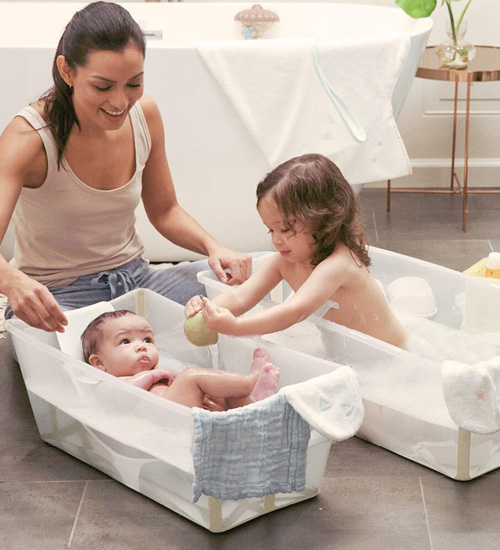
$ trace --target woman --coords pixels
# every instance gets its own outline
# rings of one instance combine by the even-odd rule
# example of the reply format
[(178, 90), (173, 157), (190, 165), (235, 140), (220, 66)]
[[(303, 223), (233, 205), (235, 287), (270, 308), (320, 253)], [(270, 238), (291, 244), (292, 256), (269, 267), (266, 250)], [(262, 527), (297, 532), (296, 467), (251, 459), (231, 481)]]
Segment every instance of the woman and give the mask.
[(35, 327), (50, 331), (63, 331), (67, 321), (63, 311), (110, 299), (138, 287), (150, 288), (182, 304), (202, 290), (196, 280), (196, 272), (207, 267), (205, 262), (195, 262), (189, 266), (163, 270), (153, 270), (142, 257), (144, 248), (135, 230), (135, 209), (141, 197), (149, 220), (163, 236), (178, 245), (209, 256), (209, 264), (221, 281), (234, 284), (247, 280), (251, 268), (250, 257), (230, 250), (215, 240), (178, 205), (165, 153), (163, 122), (154, 100), (143, 95), (145, 42), (140, 28), (127, 11), (118, 4), (95, 2), (75, 14), (65, 29), (57, 48), (52, 69), (54, 85), (40, 100), (21, 111), (8, 125), (0, 139), (0, 242), (12, 217), (16, 233), (15, 267), (0, 256), (0, 291), (10, 299), (6, 318), (14, 315)]

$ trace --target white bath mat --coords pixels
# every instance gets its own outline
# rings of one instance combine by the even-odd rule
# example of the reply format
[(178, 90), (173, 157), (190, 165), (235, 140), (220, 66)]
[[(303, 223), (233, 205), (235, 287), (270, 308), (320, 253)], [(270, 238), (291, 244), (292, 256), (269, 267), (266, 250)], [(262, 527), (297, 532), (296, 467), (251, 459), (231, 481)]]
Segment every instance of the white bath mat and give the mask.
[(65, 328), (64, 333), (57, 333), (57, 337), (61, 351), (66, 353), (77, 359), (82, 359), (82, 352), (81, 335), (91, 321), (101, 314), (110, 311), (114, 311), (114, 307), (108, 302), (101, 302), (78, 309), (66, 312), (68, 324)]
[(437, 312), (437, 308), (434, 294), (430, 285), (426, 279), (418, 277), (402, 277), (395, 280), (388, 285), (389, 299), (392, 308), (410, 314), (420, 317), (429, 318), (434, 316)]

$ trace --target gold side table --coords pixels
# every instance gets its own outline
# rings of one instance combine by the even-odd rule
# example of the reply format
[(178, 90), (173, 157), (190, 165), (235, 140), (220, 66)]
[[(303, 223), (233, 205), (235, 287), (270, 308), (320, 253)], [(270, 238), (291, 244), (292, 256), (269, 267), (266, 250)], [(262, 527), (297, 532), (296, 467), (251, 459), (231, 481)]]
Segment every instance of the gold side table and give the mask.
[[(500, 189), (468, 189), (468, 180), (469, 131), (471, 87), (474, 82), (485, 82), (500, 81), (500, 47), (486, 46), (476, 46), (476, 57), (463, 69), (452, 69), (441, 65), (440, 61), (435, 52), (435, 45), (426, 48), (420, 60), (416, 75), (420, 78), (455, 82), (452, 149), (451, 162), (451, 177), (450, 188), (445, 190), (427, 189), (417, 189), (391, 188), (391, 180), (388, 180), (387, 189), (387, 213), (391, 208), (391, 193), (462, 193), (462, 231), (466, 232), (467, 211), (467, 198), (468, 194), (500, 193)], [(459, 82), (465, 82), (467, 86), (465, 122), (465, 137), (463, 182), (461, 183), (455, 171), (455, 160), (457, 128), (458, 92)]]

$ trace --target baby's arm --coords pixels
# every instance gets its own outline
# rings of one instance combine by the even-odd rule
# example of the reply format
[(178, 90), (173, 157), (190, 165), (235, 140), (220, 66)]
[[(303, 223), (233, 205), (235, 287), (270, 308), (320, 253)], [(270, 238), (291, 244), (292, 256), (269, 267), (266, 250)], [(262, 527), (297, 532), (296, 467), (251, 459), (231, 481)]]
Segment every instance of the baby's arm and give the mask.
[[(251, 309), (258, 303), (275, 287), (281, 282), (282, 276), (279, 267), (279, 254), (273, 254), (270, 258), (266, 259), (261, 268), (251, 275), (249, 279), (239, 286), (227, 292), (222, 293), (213, 300), (215, 304), (230, 311), (233, 315), (237, 316), (241, 315)], [(195, 296), (186, 303), (185, 310), (186, 317), (191, 317), (203, 308), (203, 298), (199, 296)]]
[(159, 366), (149, 371), (144, 371), (132, 376), (125, 376), (120, 378), (133, 385), (142, 389), (149, 390), (152, 385), (162, 380), (166, 380), (168, 386), (172, 383), (178, 373), (170, 369)]

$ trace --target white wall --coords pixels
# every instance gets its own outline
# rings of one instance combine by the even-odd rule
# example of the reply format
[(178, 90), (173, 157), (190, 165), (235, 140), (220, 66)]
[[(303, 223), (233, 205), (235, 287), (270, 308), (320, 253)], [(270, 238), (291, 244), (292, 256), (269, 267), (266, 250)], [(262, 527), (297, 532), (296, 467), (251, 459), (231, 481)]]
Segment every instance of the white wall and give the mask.
[[(414, 168), (414, 175), (396, 183), (416, 186), (441, 184), (448, 185), (452, 134), (454, 83), (433, 81), (416, 78), (399, 118), (398, 123)], [(500, 179), (500, 88), (500, 82), (479, 82), (472, 85), (471, 94), (471, 109), (469, 163), (469, 185), (500, 185)], [(500, 35), (498, 31), (498, 21), (500, 21), (500, 2), (496, 0), (477, 0), (472, 2), (466, 15), (468, 23), (467, 39), (475, 45), (487, 45), (500, 46)], [(457, 149), (458, 167), (463, 166), (464, 123), (466, 84), (459, 84), (459, 115), (457, 134)], [(429, 45), (435, 45), (447, 38), (444, 30), (447, 17), (447, 9), (438, 7), (433, 14), (434, 27), (429, 40)], [(456, 8), (465, 6), (465, 1), (453, 3), (454, 13), (460, 13)]]

